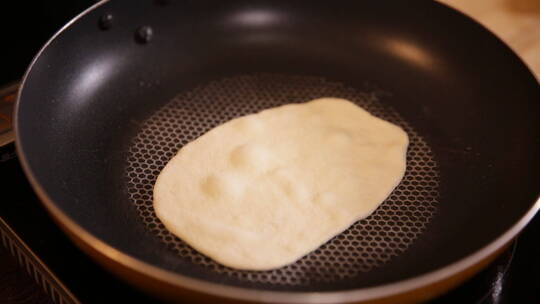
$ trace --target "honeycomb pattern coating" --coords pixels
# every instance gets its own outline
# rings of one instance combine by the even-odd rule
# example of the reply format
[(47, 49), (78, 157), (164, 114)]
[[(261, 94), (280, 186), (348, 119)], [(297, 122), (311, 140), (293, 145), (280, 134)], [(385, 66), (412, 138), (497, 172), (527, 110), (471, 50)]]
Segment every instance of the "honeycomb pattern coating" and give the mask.
[[(360, 91), (342, 84), (316, 77), (267, 74), (255, 74), (232, 77), (210, 83), (178, 96), (148, 118), (131, 144), (125, 174), (130, 200), (135, 204), (141, 219), (152, 232), (171, 250), (177, 253), (179, 258), (208, 268), (212, 271), (243, 281), (290, 286), (306, 285), (319, 282), (332, 282), (355, 277), (382, 265), (407, 249), (424, 230), (437, 209), (438, 195), (438, 168), (430, 148), (419, 134), (391, 108), (380, 103), (377, 93)], [(236, 117), (288, 103), (304, 102), (321, 97), (340, 97), (354, 102), (374, 115), (400, 126), (408, 133), (410, 141), (407, 157), (407, 167), (405, 175), (400, 184), (377, 210), (370, 216), (358, 222), (311, 253), (290, 265), (270, 271), (241, 271), (226, 267), (199, 253), (166, 229), (156, 216), (153, 209), (152, 192), (153, 186), (160, 171), (181, 147), (218, 125)]]

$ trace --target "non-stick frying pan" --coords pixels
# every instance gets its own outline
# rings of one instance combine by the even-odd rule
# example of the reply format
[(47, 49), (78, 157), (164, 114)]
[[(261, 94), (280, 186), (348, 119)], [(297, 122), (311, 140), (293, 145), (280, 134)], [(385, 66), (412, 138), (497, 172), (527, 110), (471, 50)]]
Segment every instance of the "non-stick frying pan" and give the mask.
[[(517, 56), (496, 37), (467, 17), (433, 1), (394, 2), (380, 1), (117, 1), (100, 2), (77, 17), (49, 41), (34, 60), (26, 74), (17, 105), (16, 126), (18, 152), (31, 183), (54, 218), (79, 246), (113, 271), (141, 287), (167, 297), (207, 299), (217, 297), (234, 300), (299, 303), (308, 302), (413, 301), (427, 299), (459, 283), (491, 260), (531, 219), (539, 207), (538, 197), (540, 92), (538, 82)], [(377, 115), (403, 127), (411, 137), (406, 178), (375, 213), (294, 264), (274, 271), (239, 271), (216, 264), (167, 232), (155, 217), (151, 205), (152, 186), (159, 171), (179, 147), (228, 119), (284, 103), (301, 102), (324, 96), (346, 97)]]

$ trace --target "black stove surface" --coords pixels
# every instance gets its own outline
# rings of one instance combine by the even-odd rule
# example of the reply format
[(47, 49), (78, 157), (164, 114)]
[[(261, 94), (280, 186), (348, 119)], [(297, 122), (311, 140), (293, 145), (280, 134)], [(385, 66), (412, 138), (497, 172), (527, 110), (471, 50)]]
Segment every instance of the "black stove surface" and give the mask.
[[(3, 202), (0, 206), (0, 218), (6, 222), (78, 300), (84, 303), (98, 303), (108, 301), (113, 297), (118, 297), (124, 300), (139, 300), (145, 302), (156, 302), (157, 300), (115, 278), (92, 261), (69, 241), (49, 217), (29, 185), (19, 165), (16, 157), (0, 163), (1, 181), (3, 197), (13, 197), (11, 201)], [(540, 219), (536, 217), (513, 244), (494, 262), (484, 270), (462, 285), (441, 297), (430, 302), (434, 304), (465, 303), (491, 304), (514, 303), (540, 303), (540, 295), (537, 291), (536, 277), (540, 272), (540, 246), (537, 240), (540, 235)]]

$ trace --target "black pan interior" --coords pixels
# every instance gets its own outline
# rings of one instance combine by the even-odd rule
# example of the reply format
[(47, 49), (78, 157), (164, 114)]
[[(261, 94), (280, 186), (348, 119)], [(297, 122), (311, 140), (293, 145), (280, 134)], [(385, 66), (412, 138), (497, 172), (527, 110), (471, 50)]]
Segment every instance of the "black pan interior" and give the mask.
[[(188, 276), (225, 284), (275, 290), (339, 290), (365, 287), (408, 278), (434, 270), (466, 256), (488, 244), (512, 226), (532, 205), (538, 196), (539, 144), (540, 91), (537, 81), (523, 63), (500, 40), (466, 17), (433, 1), (398, 2), (364, 1), (303, 2), (297, 1), (111, 1), (101, 5), (72, 24), (47, 46), (34, 63), (24, 83), (17, 112), (19, 147), (34, 177), (56, 205), (83, 228), (110, 245), (145, 262)], [(179, 94), (220, 79), (256, 73), (277, 73), (283, 75), (313, 75), (360, 89), (368, 82), (389, 93), (380, 98), (380, 102), (395, 109), (428, 143), (438, 164), (440, 184), (437, 212), (425, 231), (405, 252), (385, 264), (355, 278), (330, 283), (295, 286), (252, 283), (221, 275), (181, 259), (146, 228), (130, 199), (123, 177), (130, 144), (141, 128), (141, 123)], [(150, 26), (154, 33), (149, 43), (136, 42), (134, 34), (140, 26)], [(103, 31), (98, 25), (100, 17), (107, 13), (113, 16), (112, 27)]]

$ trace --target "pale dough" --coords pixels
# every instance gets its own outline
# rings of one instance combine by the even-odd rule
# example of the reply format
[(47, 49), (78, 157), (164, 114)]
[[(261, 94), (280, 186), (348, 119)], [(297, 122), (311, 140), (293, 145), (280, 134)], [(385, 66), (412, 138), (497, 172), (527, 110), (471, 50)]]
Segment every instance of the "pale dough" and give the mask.
[(197, 250), (224, 265), (238, 269), (265, 270), (276, 268), (292, 263), (343, 231), (358, 220), (366, 217), (376, 209), (399, 183), (405, 171), (408, 135), (399, 127), (375, 117), (347, 100), (334, 98), (321, 98), (306, 103), (285, 105), (235, 119), (216, 127), (184, 147), (172, 158), (159, 175), (154, 188), (154, 206), (156, 214), (168, 229)]

